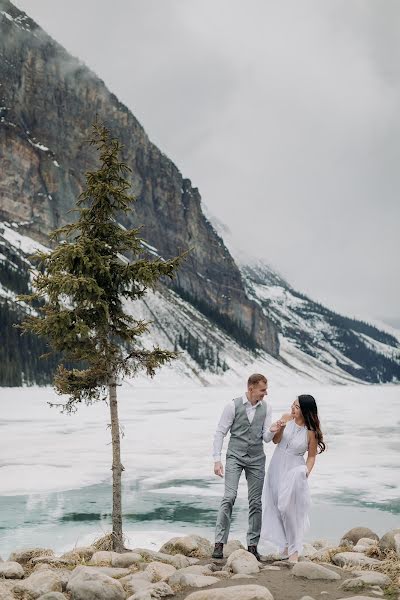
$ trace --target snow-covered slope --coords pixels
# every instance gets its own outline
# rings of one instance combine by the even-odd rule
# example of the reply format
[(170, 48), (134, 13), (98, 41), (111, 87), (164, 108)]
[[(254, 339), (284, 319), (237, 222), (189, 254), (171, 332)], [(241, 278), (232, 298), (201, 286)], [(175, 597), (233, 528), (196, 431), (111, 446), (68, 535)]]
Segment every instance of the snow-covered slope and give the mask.
[[(180, 358), (164, 370), (165, 380), (190, 379), (202, 385), (243, 381), (250, 372), (259, 371), (267, 373), (277, 383), (290, 384), (306, 380), (335, 383), (393, 381), (400, 379), (400, 343), (395, 337), (372, 326), (336, 314), (297, 292), (268, 266), (259, 261), (250, 262), (246, 257), (246, 264), (240, 265), (248, 295), (258, 303), (280, 329), (280, 360), (275, 359), (262, 350), (251, 351), (243, 347), (196, 308), (172, 290), (162, 287), (153, 292), (149, 291), (142, 302), (128, 303), (126, 308), (137, 318), (142, 318), (151, 322), (150, 332), (144, 340), (145, 345), (157, 344), (180, 352)], [(17, 294), (28, 292), (30, 281), (30, 265), (29, 256), (36, 248), (45, 249), (37, 242), (20, 232), (24, 229), (15, 224), (0, 223), (0, 311), (5, 309), (18, 320), (28, 308), (17, 302)], [(35, 382), (35, 369), (42, 370), (42, 362), (37, 359), (28, 369), (26, 365), (26, 352), (35, 354), (35, 342), (26, 347), (18, 347), (15, 340), (18, 333), (10, 328), (0, 313), (3, 336), (13, 335), (12, 352), (20, 353), (20, 369), (24, 371), (22, 382)], [(49, 376), (50, 366), (38, 379), (44, 383)], [(29, 369), (33, 371), (29, 376), (24, 372)], [(44, 352), (41, 347), (36, 354)]]

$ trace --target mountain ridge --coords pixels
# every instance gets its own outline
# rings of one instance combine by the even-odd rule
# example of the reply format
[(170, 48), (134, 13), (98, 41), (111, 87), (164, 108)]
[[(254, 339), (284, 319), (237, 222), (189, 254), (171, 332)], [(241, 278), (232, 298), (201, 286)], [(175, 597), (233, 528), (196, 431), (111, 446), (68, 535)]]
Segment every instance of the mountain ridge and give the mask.
[[(124, 144), (124, 160), (132, 169), (132, 189), (137, 199), (132, 215), (121, 218), (121, 224), (128, 227), (144, 224), (144, 235), (150, 252), (169, 259), (183, 249), (193, 248), (170, 288), (163, 286), (141, 306), (142, 314), (159, 322), (150, 335), (182, 351), (185, 373), (204, 384), (229, 378), (230, 373), (242, 373), (244, 367), (254, 371), (254, 365), (267, 365), (286, 375), (300, 373), (307, 377), (339, 383), (400, 381), (399, 339), (378, 334), (370, 326), (337, 314), (293, 289), (279, 274), (262, 262), (255, 265), (240, 259), (227, 241), (227, 237), (208, 215), (198, 190), (150, 140), (141, 124), (95, 74), (52, 39), (31, 19), (8, 0), (0, 0), (0, 82), (8, 82), (0, 87), (0, 314), (5, 333), (18, 358), (16, 362), (6, 349), (2, 362), (3, 371), (8, 363), (15, 384), (50, 381), (49, 372), (37, 363), (35, 356), (42, 352), (37, 341), (18, 341), (10, 328), (20, 318), (23, 308), (16, 300), (16, 293), (30, 286), (28, 247), (33, 247), (36, 240), (47, 246), (49, 231), (72, 218), (69, 213), (84, 186), (84, 172), (96, 168), (96, 157), (85, 141), (96, 114)], [(5, 381), (0, 369), (0, 384)]]

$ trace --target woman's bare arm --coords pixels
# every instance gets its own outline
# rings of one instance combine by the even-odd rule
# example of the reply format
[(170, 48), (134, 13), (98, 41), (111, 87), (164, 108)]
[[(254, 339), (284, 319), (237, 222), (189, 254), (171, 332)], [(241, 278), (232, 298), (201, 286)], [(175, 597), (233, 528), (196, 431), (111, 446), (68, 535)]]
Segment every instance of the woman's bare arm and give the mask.
[(314, 431), (308, 431), (308, 454), (306, 462), (307, 472), (307, 477), (309, 476), (314, 466), (317, 453), (317, 440)]

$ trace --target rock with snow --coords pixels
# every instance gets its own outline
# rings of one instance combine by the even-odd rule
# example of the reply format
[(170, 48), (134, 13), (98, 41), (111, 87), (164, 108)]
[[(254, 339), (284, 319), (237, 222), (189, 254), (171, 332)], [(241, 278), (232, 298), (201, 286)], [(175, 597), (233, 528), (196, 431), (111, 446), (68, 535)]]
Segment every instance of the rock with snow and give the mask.
[(400, 534), (400, 528), (396, 528), (396, 529), (391, 530), (384, 534), (380, 540), (379, 543), (379, 548), (384, 551), (391, 550), (395, 550), (396, 552), (396, 543), (395, 536), (399, 534)]
[(259, 563), (254, 555), (245, 550), (237, 550), (231, 554), (227, 560), (225, 570), (229, 570), (236, 574), (238, 573), (243, 574), (255, 574), (259, 572), (260, 568)]
[(178, 537), (173, 538), (167, 542), (160, 548), (160, 552), (170, 554), (181, 554), (185, 556), (199, 558), (206, 558), (211, 557), (213, 550), (211, 543), (207, 539), (197, 535), (188, 535), (190, 536)]
[(346, 565), (349, 566), (353, 566), (370, 565), (379, 564), (380, 562), (379, 560), (367, 557), (363, 553), (353, 552), (343, 552), (337, 554), (332, 557), (332, 562), (337, 565), (342, 567)]
[(71, 596), (72, 600), (124, 600), (126, 596), (124, 589), (120, 582), (100, 572), (93, 572), (92, 569), (78, 565), (72, 573), (67, 586), (67, 591)]
[(366, 538), (373, 539), (379, 541), (379, 536), (370, 529), (365, 527), (355, 527), (345, 533), (342, 537), (339, 544), (340, 546), (346, 544), (347, 541), (354, 545), (362, 538)]
[(232, 586), (210, 590), (203, 590), (191, 593), (185, 600), (274, 600), (272, 595), (266, 587), (253, 584), (245, 585)]
[(4, 561), (0, 563), (0, 578), (11, 579), (19, 579), (23, 578), (25, 573), (24, 569), (20, 563), (13, 561)]
[(293, 568), (291, 572), (294, 576), (298, 577), (302, 577), (307, 579), (332, 581), (341, 579), (340, 575), (334, 571), (321, 565), (315, 563), (309, 562), (299, 562), (294, 564)]

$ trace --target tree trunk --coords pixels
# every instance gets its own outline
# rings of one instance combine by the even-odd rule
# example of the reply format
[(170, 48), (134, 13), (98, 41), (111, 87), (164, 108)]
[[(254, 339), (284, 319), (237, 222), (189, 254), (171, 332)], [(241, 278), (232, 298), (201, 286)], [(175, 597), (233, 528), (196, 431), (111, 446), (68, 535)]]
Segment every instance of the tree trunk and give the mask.
[(111, 421), (112, 449), (113, 457), (112, 469), (113, 475), (113, 494), (112, 523), (113, 550), (118, 552), (124, 549), (122, 529), (122, 505), (121, 498), (122, 494), (121, 483), (121, 474), (124, 469), (121, 463), (120, 450), (120, 433), (118, 411), (116, 384), (115, 377), (110, 381), (109, 388), (109, 394)]

